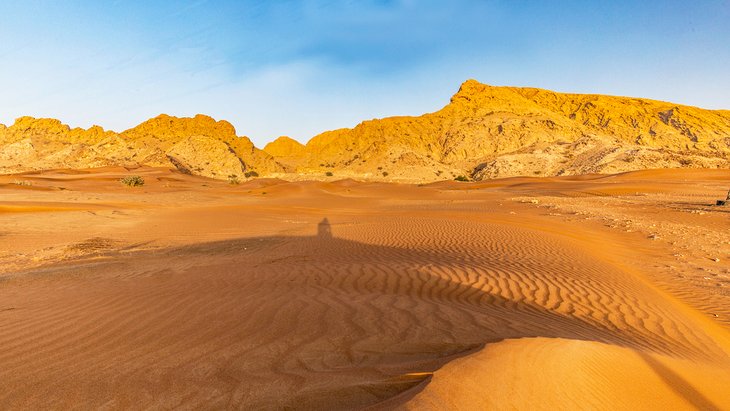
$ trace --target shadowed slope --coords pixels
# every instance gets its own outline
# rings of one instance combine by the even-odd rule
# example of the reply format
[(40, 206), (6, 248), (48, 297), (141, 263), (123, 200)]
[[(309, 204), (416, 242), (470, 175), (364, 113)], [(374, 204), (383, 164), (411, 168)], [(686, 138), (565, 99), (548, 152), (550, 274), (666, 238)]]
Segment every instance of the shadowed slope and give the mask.
[[(563, 235), (552, 235), (516, 225), (413, 217), (408, 219), (385, 218), (380, 224), (334, 228), (323, 221), (317, 237), (278, 236), (236, 239), (127, 254), (108, 251), (109, 260), (92, 260), (42, 268), (17, 274), (2, 283), (4, 296), (0, 314), (0, 380), (4, 383), (0, 403), (9, 408), (67, 408), (74, 405), (132, 407), (349, 409), (378, 403), (416, 385), (444, 363), (485, 344), (511, 338), (546, 337), (604, 343), (615, 347), (728, 366), (726, 341), (713, 338), (687, 314), (636, 275), (601, 259), (600, 254)], [(597, 381), (595, 395), (600, 395), (600, 374)]]
[(730, 376), (730, 367), (709, 363), (701, 364), (672, 357), (588, 341), (538, 338), (516, 340), (508, 340), (488, 345), (478, 353), (451, 362), (435, 373), (428, 385), (398, 408), (417, 410), (471, 409), (502, 409), (509, 403), (509, 408), (529, 410), (580, 409), (633, 410), (683, 409), (718, 410), (727, 408), (730, 404), (725, 383)]

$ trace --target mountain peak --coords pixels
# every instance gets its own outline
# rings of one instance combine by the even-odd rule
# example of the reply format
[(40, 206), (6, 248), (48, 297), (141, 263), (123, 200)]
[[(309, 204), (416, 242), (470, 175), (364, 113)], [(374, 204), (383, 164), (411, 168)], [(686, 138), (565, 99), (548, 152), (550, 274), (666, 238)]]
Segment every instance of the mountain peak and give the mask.
[(473, 79), (468, 79), (460, 85), (459, 89), (456, 94), (455, 93), (451, 100), (452, 103), (461, 99), (468, 101), (472, 100), (472, 96), (479, 94), (483, 92), (487, 89), (492, 87)]
[(466, 79), (460, 86), (459, 92), (460, 91), (464, 90), (477, 89), (482, 89), (493, 86), (491, 86), (487, 84), (479, 82), (478, 80), (472, 79)]

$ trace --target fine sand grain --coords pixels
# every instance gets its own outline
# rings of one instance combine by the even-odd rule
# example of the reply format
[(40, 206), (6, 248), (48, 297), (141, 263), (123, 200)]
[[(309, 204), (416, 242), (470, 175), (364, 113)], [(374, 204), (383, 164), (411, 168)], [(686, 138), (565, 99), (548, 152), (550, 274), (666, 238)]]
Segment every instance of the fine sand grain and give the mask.
[[(730, 174), (725, 171), (656, 170), (611, 176), (503, 179), (477, 183), (442, 182), (423, 186), (357, 182), (295, 182), (261, 179), (236, 185), (149, 168), (131, 170), (113, 168), (0, 176), (0, 370), (0, 409), (134, 408), (243, 409), (729, 409), (730, 353), (730, 209), (710, 206), (730, 188)], [(126, 188), (117, 179), (130, 173), (145, 177), (145, 186)], [(30, 181), (32, 190), (11, 181)]]

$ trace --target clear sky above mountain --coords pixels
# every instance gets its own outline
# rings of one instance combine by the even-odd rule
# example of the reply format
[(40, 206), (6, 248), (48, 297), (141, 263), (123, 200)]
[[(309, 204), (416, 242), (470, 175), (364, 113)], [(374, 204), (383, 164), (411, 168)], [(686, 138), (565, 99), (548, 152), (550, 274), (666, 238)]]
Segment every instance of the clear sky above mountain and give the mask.
[(645, 97), (711, 108), (730, 108), (730, 0), (682, 1), (416, 1), (131, 1), (99, 2), (71, 1), (0, 2), (0, 122), (7, 124), (22, 115), (58, 118), (75, 127), (97, 124), (120, 132), (162, 112), (181, 117), (201, 113), (232, 122), (240, 135), (248, 135), (259, 147), (282, 134), (304, 141), (321, 131), (354, 125), (368, 118), (431, 112), (446, 104), (461, 82), (470, 77), (494, 85), (532, 86), (566, 92), (584, 92)]

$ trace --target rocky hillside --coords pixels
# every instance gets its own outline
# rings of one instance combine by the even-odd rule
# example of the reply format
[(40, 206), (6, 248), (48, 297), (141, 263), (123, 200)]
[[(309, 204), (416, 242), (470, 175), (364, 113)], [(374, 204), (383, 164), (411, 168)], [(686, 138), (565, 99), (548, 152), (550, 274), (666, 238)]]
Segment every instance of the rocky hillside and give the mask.
[(354, 128), (326, 132), (311, 139), (295, 156), (281, 154), (287, 141), (270, 143), (265, 149), (279, 161), (301, 173), (319, 174), (329, 171), (339, 176), (429, 181), (463, 175), (478, 179), (522, 175), (557, 175), (613, 172), (662, 167), (730, 167), (730, 113), (726, 110), (708, 110), (645, 99), (591, 95), (566, 94), (531, 88), (492, 87), (470, 79), (464, 83), (448, 105), (436, 112), (417, 117), (396, 117), (363, 122)]
[(71, 129), (57, 120), (21, 117), (10, 127), (0, 125), (0, 173), (53, 168), (83, 168), (114, 165), (131, 166), (143, 165), (175, 167), (183, 172), (222, 179), (258, 175), (294, 179), (351, 178), (425, 182), (452, 178), (461, 175), (476, 179), (522, 175), (535, 176), (617, 172), (649, 168), (697, 167), (730, 169), (730, 110), (709, 110), (644, 99), (593, 95), (566, 94), (531, 88), (493, 87), (469, 79), (442, 110), (417, 117), (394, 117), (363, 122), (354, 128), (329, 131), (314, 137), (305, 145), (287, 137), (280, 137), (259, 150), (245, 137), (238, 137), (232, 124), (201, 115), (189, 119), (160, 115), (120, 134), (95, 126), (88, 129)]
[(270, 155), (254, 147), (249, 138), (236, 136), (235, 128), (227, 121), (216, 121), (208, 116), (198, 115), (193, 118), (182, 118), (160, 115), (122, 133), (106, 131), (97, 126), (87, 129), (71, 129), (57, 120), (26, 117), (20, 118), (10, 127), (0, 127), (0, 172), (7, 173), (41, 169), (62, 168), (85, 168), (115, 165), (131, 167), (142, 165), (175, 167), (183, 172), (216, 178), (225, 179), (232, 175), (242, 178), (252, 171), (262, 174), (286, 171)]

